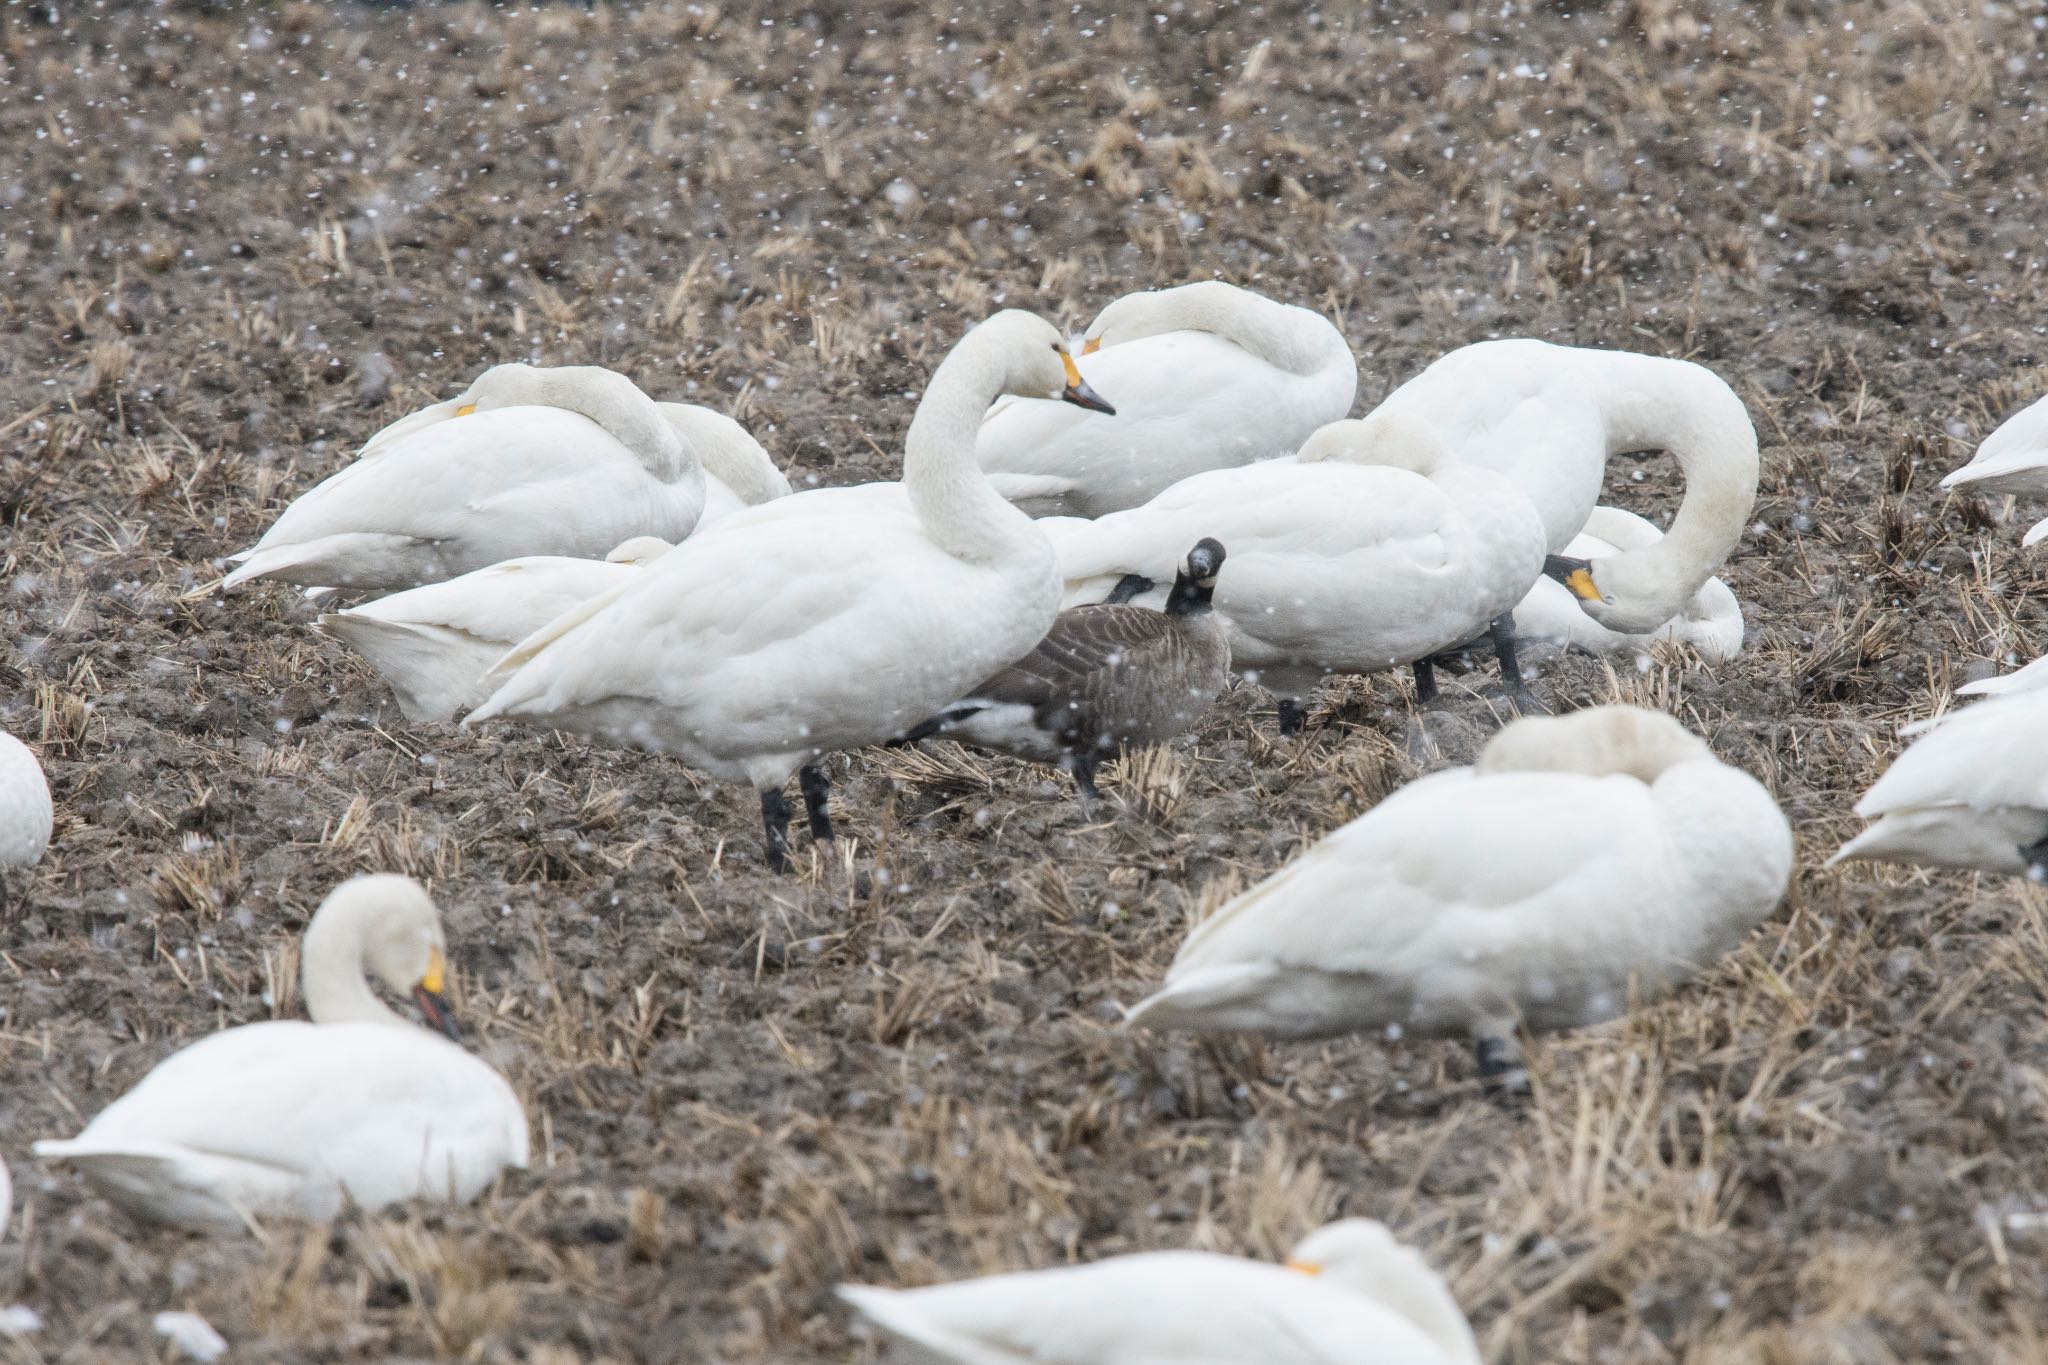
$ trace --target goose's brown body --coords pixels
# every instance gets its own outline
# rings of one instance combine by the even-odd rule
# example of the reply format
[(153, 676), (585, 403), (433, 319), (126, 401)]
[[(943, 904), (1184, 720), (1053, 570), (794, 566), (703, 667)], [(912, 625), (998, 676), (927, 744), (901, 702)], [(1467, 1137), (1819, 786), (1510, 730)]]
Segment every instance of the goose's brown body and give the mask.
[(1230, 661), (1226, 635), (1208, 603), (1224, 549), (1207, 539), (1192, 552), (1177, 581), (1166, 611), (1121, 604), (1086, 605), (1062, 612), (1045, 638), (1026, 656), (992, 676), (960, 702), (910, 731), (906, 741), (941, 735), (1034, 761), (1056, 764), (1072, 771), (1084, 792), (1092, 794), (1094, 765), (1123, 746), (1141, 746), (1165, 741), (1190, 730), (1227, 681)]

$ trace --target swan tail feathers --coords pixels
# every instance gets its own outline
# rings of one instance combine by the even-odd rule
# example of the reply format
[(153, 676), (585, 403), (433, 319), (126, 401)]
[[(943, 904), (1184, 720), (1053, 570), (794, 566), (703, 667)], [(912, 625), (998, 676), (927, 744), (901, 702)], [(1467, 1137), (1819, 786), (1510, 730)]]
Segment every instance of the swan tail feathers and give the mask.
[(231, 557), (239, 565), (223, 579), (222, 587), (227, 590), (256, 579), (275, 578), (301, 586), (331, 585), (340, 575), (333, 570), (343, 562), (404, 553), (421, 543), (414, 537), (378, 533), (356, 532), (324, 537), (307, 542), (269, 546), (257, 546)]
[(1181, 1029), (1200, 1030), (1236, 1027), (1235, 1019), (1254, 1004), (1276, 972), (1271, 965), (1259, 963), (1227, 963), (1185, 971), (1170, 978), (1160, 990), (1126, 1010), (1124, 1024), (1159, 1029)]

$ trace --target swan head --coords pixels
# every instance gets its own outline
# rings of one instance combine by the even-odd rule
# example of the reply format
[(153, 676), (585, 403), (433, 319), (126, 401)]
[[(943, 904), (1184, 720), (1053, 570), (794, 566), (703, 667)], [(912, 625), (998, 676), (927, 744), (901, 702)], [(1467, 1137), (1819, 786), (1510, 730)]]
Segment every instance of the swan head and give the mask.
[(1481, 774), (1517, 771), (1571, 772), (1595, 776), (1625, 774), (1647, 783), (1655, 781), (1666, 769), (1683, 762), (1713, 758), (1707, 745), (1666, 714), (1626, 705), (1608, 705), (1583, 709), (1565, 716), (1528, 716), (1507, 726), (1488, 743), (1473, 768)]
[(459, 1036), (447, 1003), (445, 943), (434, 904), (419, 882), (405, 876), (380, 874), (355, 877), (335, 889), (319, 907), (307, 932), (304, 960), (305, 987), (309, 1008), (320, 1019), (318, 998), (326, 992), (321, 975), (341, 965), (332, 960), (346, 951), (340, 944), (353, 939), (361, 966), (393, 990), (411, 997), (427, 1023), (453, 1039)]
[(511, 362), (492, 366), (479, 375), (456, 400), (455, 416), (460, 417), (471, 415), (479, 411), (512, 406), (531, 405), (542, 401), (541, 395), (547, 384), (540, 367), (521, 362)]
[(1295, 454), (1298, 463), (1337, 461), (1404, 469), (1427, 477), (1454, 462), (1456, 457), (1442, 437), (1427, 423), (1402, 413), (1375, 413), (1363, 418), (1345, 419), (1330, 423), (1314, 431)]
[(607, 562), (639, 566), (643, 566), (665, 555), (673, 546), (670, 542), (654, 536), (641, 536), (628, 539), (617, 546), (606, 555)]
[(1326, 1225), (1305, 1237), (1288, 1255), (1286, 1268), (1310, 1275), (1378, 1303), (1399, 1314), (1444, 1348), (1446, 1359), (1476, 1365), (1480, 1357), (1467, 1320), (1440, 1276), (1413, 1249), (1399, 1242), (1385, 1226), (1372, 1219), (1350, 1218)]
[(999, 352), (1001, 372), (1000, 393), (1026, 397), (1054, 399), (1113, 416), (1116, 410), (1084, 381), (1063, 336), (1048, 320), (1023, 310), (1004, 310), (983, 323), (969, 336), (983, 338), (979, 344)]
[(1622, 633), (1645, 634), (1655, 630), (1674, 614), (1660, 606), (1689, 585), (1674, 580), (1680, 568), (1654, 549), (1628, 551), (1594, 560), (1554, 554), (1546, 556), (1543, 573), (1564, 586), (1573, 595), (1582, 611), (1607, 629)]

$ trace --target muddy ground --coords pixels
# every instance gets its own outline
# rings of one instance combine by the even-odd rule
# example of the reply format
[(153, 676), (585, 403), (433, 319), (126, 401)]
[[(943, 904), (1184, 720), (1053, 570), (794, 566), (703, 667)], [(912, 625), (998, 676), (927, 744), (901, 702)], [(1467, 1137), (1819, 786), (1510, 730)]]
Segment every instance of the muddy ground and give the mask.
[[(0, 1146), (17, 1174), (17, 1219), (0, 1251), (0, 1300), (37, 1308), (45, 1331), (0, 1353), (34, 1362), (150, 1359), (157, 1309), (202, 1312), (246, 1360), (859, 1361), (874, 1354), (828, 1293), (843, 1278), (897, 1284), (1189, 1244), (1267, 1256), (1334, 1211), (1386, 1218), (1443, 1267), (1499, 1362), (2048, 1360), (2048, 941), (2040, 892), (2004, 879), (1819, 867), (1907, 719), (1939, 705), (1956, 682), (2039, 652), (2043, 571), (1996, 512), (1932, 490), (1998, 418), (2048, 386), (2043, 320), (2048, 41), (2040, 4), (1431, 6), (1173, 4), (552, 9), (33, 5), (0, 10), (0, 724), (39, 747), (58, 801), (57, 839), (0, 926)], [(1536, 683), (1568, 705), (1617, 695), (1671, 708), (1783, 798), (1803, 853), (1788, 905), (1707, 981), (1613, 1029), (1541, 1043), (1530, 1103), (1483, 1098), (1468, 1054), (1447, 1042), (1205, 1047), (1122, 1032), (1113, 1009), (1156, 982), (1190, 915), (1408, 779), (1405, 682), (1333, 685), (1300, 745), (1274, 742), (1270, 698), (1238, 687), (1191, 744), (1114, 780), (1123, 814), (1084, 823), (1051, 773), (952, 751), (834, 758), (845, 841), (785, 880), (761, 869), (753, 799), (655, 759), (528, 732), (412, 725), (287, 589), (218, 593), (221, 562), (380, 424), (503, 359), (603, 363), (746, 420), (801, 484), (887, 478), (923, 377), (973, 319), (1018, 304), (1077, 326), (1115, 294), (1214, 273), (1339, 317), (1362, 365), (1360, 410), (1449, 347), (1518, 334), (1699, 359), (1728, 377), (1753, 410), (1767, 465), (1755, 525), (1726, 572), (1751, 622), (1739, 661), (1562, 662)], [(377, 869), (429, 877), (445, 912), (470, 1037), (514, 1082), (535, 1120), (537, 1162), (482, 1204), (211, 1240), (140, 1228), (25, 1154), (33, 1137), (70, 1132), (186, 1038), (295, 1010), (295, 935), (338, 878)], [(1664, 456), (1615, 461), (1613, 501), (1668, 512), (1676, 473)]]

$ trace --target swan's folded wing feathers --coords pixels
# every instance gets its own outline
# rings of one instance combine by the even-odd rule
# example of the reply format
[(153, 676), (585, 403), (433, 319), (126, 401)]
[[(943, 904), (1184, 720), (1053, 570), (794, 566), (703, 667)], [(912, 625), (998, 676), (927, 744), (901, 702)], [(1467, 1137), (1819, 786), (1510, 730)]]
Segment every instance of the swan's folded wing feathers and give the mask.
[(1919, 738), (1898, 757), (1856, 806), (1856, 814), (1869, 818), (1899, 810), (1943, 804), (1962, 804), (1976, 809), (2013, 808), (2048, 810), (2048, 770), (2035, 763), (2013, 761), (2015, 755), (2038, 754), (2048, 749), (2048, 693), (2026, 692), (1992, 697), (1961, 710)]
[(443, 627), (483, 641), (518, 641), (580, 603), (629, 581), (638, 570), (626, 565), (556, 556), (531, 556), (495, 564), (454, 579), (377, 598), (341, 615), (407, 624)]
[[(224, 1030), (174, 1054), (97, 1116), (78, 1140), (81, 1144), (120, 1148), (130, 1138), (148, 1147), (180, 1147), (282, 1169), (309, 1169), (318, 1153), (359, 1138), (368, 1123), (399, 1133), (456, 1128), (477, 1116), (469, 1102), (481, 1100), (486, 1123), (518, 1106), (502, 1079), (467, 1052), (436, 1038), (382, 1024), (312, 1025), (294, 1020)], [(522, 1121), (518, 1147), (525, 1148)]]
[(1631, 778), (1548, 773), (1506, 774), (1477, 779), (1467, 770), (1453, 770), (1412, 783), (1365, 816), (1332, 834), (1193, 930), (1176, 958), (1172, 972), (1233, 961), (1259, 961), (1331, 971), (1408, 971), (1417, 963), (1446, 961), (1445, 944), (1487, 951), (1512, 951), (1517, 943), (1568, 942), (1587, 925), (1608, 925), (1618, 908), (1615, 887), (1630, 897), (1661, 877), (1664, 841), (1647, 787)]
[[(823, 741), (827, 732), (799, 733), (798, 727), (830, 727), (835, 677), (895, 676), (901, 683), (891, 715), (876, 714), (870, 704), (849, 703), (866, 721), (893, 728), (854, 742), (879, 742), (958, 698), (965, 680), (922, 669), (904, 642), (925, 638), (947, 612), (974, 614), (980, 604), (968, 598), (983, 583), (1013, 612), (1015, 604), (994, 574), (963, 577), (960, 564), (919, 534), (903, 534), (900, 490), (896, 496), (833, 500), (823, 522), (815, 495), (776, 500), (733, 515), (712, 534), (685, 542), (613, 594), (579, 608), (522, 643), (494, 670), (519, 669), (471, 720), (529, 708), (558, 712), (615, 699), (651, 699), (678, 716), (694, 699), (715, 698), (715, 715), (695, 719), (725, 735), (784, 736), (794, 743)], [(791, 717), (787, 694), (793, 685), (812, 689), (810, 720)], [(935, 601), (929, 587), (936, 578), (951, 580), (948, 598)], [(996, 669), (1000, 655), (980, 661), (979, 669)], [(874, 515), (849, 518), (846, 505)], [(1005, 636), (991, 632), (994, 649)]]
[(1354, 1365), (1362, 1343), (1371, 1343), (1383, 1365), (1440, 1365), (1441, 1355), (1413, 1325), (1371, 1299), (1277, 1266), (1198, 1253), (1162, 1252), (1116, 1258), (1084, 1266), (998, 1276), (894, 1294), (857, 1289), (846, 1296), (898, 1335), (974, 1365), (1031, 1365), (1108, 1362), (1133, 1365)]
[(1299, 556), (1318, 559), (1363, 553), (1387, 558), (1391, 575), (1412, 561), (1426, 567), (1443, 560), (1440, 532), (1457, 513), (1452, 503), (1430, 480), (1405, 469), (1338, 462), (1301, 464), (1287, 458), (1208, 472), (1179, 482), (1139, 508), (1104, 516), (1091, 524), (1062, 525), (1052, 537), (1067, 582), (1132, 571), (1167, 583), (1195, 540), (1212, 535), (1230, 550), (1218, 591), (1228, 595), (1233, 578), (1243, 578), (1246, 562), (1262, 556)]
[[(429, 425), (371, 459), (354, 461), (290, 503), (257, 546), (295, 543), (342, 532), (371, 530), (429, 541), (450, 539), (469, 529), (477, 510), (531, 507), (559, 515), (564, 506), (589, 503), (591, 482), (613, 475), (637, 480), (641, 466), (633, 454), (587, 417), (558, 409), (525, 407), (496, 410)], [(577, 504), (564, 504), (564, 494), (575, 490)], [(537, 484), (551, 486), (542, 494), (531, 493)]]

